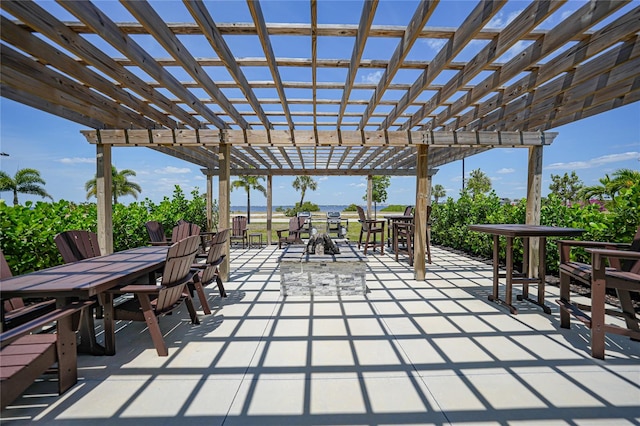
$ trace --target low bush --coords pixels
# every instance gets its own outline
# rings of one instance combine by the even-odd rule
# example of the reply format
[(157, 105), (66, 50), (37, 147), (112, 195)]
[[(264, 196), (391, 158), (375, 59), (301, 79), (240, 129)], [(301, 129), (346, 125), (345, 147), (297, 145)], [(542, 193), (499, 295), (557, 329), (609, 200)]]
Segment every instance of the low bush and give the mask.
[[(75, 203), (63, 200), (55, 202), (26, 202), (24, 206), (10, 206), (0, 201), (0, 245), (12, 271), (16, 275), (57, 265), (63, 263), (53, 239), (60, 232), (75, 229), (96, 232), (97, 226), (97, 209), (95, 203)], [(135, 202), (128, 205), (116, 204), (113, 210), (113, 228), (114, 250), (119, 251), (148, 244), (148, 237), (144, 223), (150, 220), (156, 220), (163, 224), (165, 229), (169, 234), (178, 220), (182, 219), (199, 225), (204, 228), (206, 224), (206, 201), (204, 195), (199, 194), (197, 189), (191, 193), (192, 199), (187, 199), (180, 187), (176, 186), (172, 198), (165, 197), (158, 205), (147, 199), (141, 202)], [(214, 202), (214, 225), (217, 225), (217, 206)]]
[[(434, 204), (432, 212), (432, 240), (434, 244), (461, 250), (467, 253), (488, 258), (492, 256), (492, 237), (486, 234), (468, 231), (468, 225), (475, 224), (510, 223), (525, 223), (526, 215), (526, 200), (521, 200), (517, 205), (501, 204), (495, 192), (480, 194), (473, 197), (463, 192), (458, 200), (448, 198), (444, 203)], [(542, 199), (540, 225), (580, 228), (586, 230), (579, 239), (586, 240), (620, 242), (630, 242), (640, 224), (640, 188), (633, 187), (622, 191), (608, 211), (601, 211), (598, 204), (567, 206), (560, 198), (552, 194), (548, 197)], [(547, 238), (546, 262), (548, 273), (558, 273), (559, 254), (556, 242), (558, 238)], [(523, 255), (522, 240), (516, 239), (514, 243), (514, 264), (521, 264)], [(590, 256), (583, 250), (576, 250), (572, 254), (577, 261), (590, 262)], [(503, 263), (507, 257), (503, 243), (499, 255)]]

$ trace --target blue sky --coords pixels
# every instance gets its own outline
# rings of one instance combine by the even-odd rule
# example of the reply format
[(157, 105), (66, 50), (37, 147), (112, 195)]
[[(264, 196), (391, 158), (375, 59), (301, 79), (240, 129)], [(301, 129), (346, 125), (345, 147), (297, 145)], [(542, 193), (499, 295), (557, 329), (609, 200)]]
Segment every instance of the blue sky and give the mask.
[[(80, 202), (85, 200), (84, 183), (95, 175), (95, 147), (88, 144), (80, 132), (86, 127), (0, 97), (0, 151), (10, 155), (0, 157), (0, 169), (12, 175), (20, 168), (38, 168), (46, 182), (46, 190), (57, 200), (63, 199)], [(592, 185), (605, 175), (621, 168), (640, 169), (640, 102), (554, 129), (559, 134), (552, 145), (543, 150), (543, 195), (547, 194), (551, 175), (575, 171), (585, 184)], [(188, 194), (195, 186), (204, 191), (206, 182), (198, 166), (143, 148), (114, 148), (112, 161), (118, 169), (132, 168), (138, 175), (132, 179), (144, 189), (140, 197), (158, 201), (171, 194), (175, 185), (180, 185)], [(513, 199), (525, 196), (527, 173), (527, 149), (492, 149), (465, 160), (465, 173), (479, 168), (491, 178), (493, 187), (499, 196)], [(325, 177), (317, 176), (318, 190), (307, 194), (306, 199), (319, 204), (340, 204), (361, 203), (366, 190), (366, 177)], [(305, 1), (293, 2), (263, 1), (261, 5), (267, 22), (309, 22), (309, 3)], [(318, 1), (319, 22), (358, 24), (362, 5), (360, 1), (327, 2)], [(414, 11), (417, 1), (381, 1), (373, 25), (407, 25)], [(427, 26), (457, 26), (477, 3), (468, 1), (442, 1)], [(245, 1), (218, 2), (209, 8), (216, 22), (251, 22)], [(276, 57), (310, 57), (309, 39), (301, 37), (274, 37), (272, 41)], [(393, 177), (390, 183), (388, 204), (415, 204), (415, 177)], [(444, 185), (448, 196), (456, 197), (461, 188), (462, 163), (459, 161), (440, 167), (432, 183)], [(350, 58), (353, 39), (320, 37), (318, 43), (318, 58)], [(263, 56), (259, 43), (251, 35), (226, 38), (236, 57)], [(275, 177), (273, 205), (291, 205), (300, 199), (291, 186), (294, 177)], [(171, 1), (151, 2), (161, 16), (172, 22), (193, 21), (182, 4)], [(363, 59), (388, 59), (398, 41), (377, 39), (367, 43)], [(442, 40), (426, 39), (418, 41), (408, 56), (408, 60), (431, 59), (442, 45)], [(509, 1), (488, 26), (503, 27), (529, 3)], [(117, 21), (133, 21), (125, 9), (117, 2), (95, 2)], [(585, 2), (570, 1), (553, 15), (541, 27), (554, 25)], [(281, 69), (282, 79), (286, 81), (309, 81), (308, 70), (301, 68)], [(318, 75), (318, 81), (345, 81), (347, 69), (323, 69)], [(161, 47), (146, 37), (138, 40), (154, 57), (169, 57)], [(267, 69), (245, 67), (248, 80), (271, 80)], [(356, 77), (357, 82), (378, 81), (381, 71), (361, 68)], [(413, 70), (401, 70), (393, 81), (412, 83), (417, 76)], [(191, 42), (195, 56), (215, 56), (210, 47)], [(246, 194), (237, 190), (231, 194), (231, 205), (245, 205)], [(223, 70), (208, 68), (215, 80), (231, 81), (231, 77)], [(57, 5), (50, 6), (62, 20), (76, 20)], [(370, 99), (371, 91), (352, 91), (351, 98)], [(477, 51), (472, 47), (460, 53), (460, 60), (469, 60)], [(526, 42), (515, 47), (498, 61), (506, 60), (526, 46)], [(265, 205), (267, 200), (256, 192), (252, 197), (252, 205)], [(340, 97), (341, 93), (327, 90), (317, 97)], [(266, 89), (256, 92), (258, 97), (278, 97)], [(311, 98), (310, 94), (291, 91), (287, 96)], [(105, 52), (120, 56), (112, 47), (104, 45)], [(240, 97), (234, 90), (224, 91), (228, 97)], [(436, 82), (445, 83), (449, 76), (443, 73)], [(21, 194), (20, 201), (40, 199)], [(11, 194), (3, 192), (0, 197), (11, 202)], [(179, 80), (192, 80), (188, 76), (177, 73)], [(399, 98), (404, 94), (397, 91), (388, 95)], [(124, 197), (123, 202), (134, 201), (132, 197)], [(307, 111), (311, 106), (305, 105), (299, 109)], [(217, 179), (213, 180), (217, 194)], [(629, 11), (626, 6), (619, 13)], [(378, 111), (389, 111), (379, 107)]]

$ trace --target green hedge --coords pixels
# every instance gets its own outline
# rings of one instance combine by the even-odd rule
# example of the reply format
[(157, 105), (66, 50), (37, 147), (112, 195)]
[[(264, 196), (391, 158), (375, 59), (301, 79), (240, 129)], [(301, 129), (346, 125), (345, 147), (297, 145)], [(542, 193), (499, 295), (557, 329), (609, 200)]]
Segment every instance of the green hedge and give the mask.
[[(463, 193), (457, 201), (449, 197), (445, 203), (434, 205), (432, 212), (432, 243), (461, 250), (467, 253), (492, 258), (492, 237), (486, 234), (468, 231), (468, 225), (475, 224), (508, 223), (525, 223), (526, 211), (526, 200), (522, 200), (516, 205), (502, 205), (495, 192), (486, 195), (482, 194), (475, 197)], [(561, 199), (553, 195), (543, 199), (541, 209), (541, 225), (582, 228), (586, 232), (578, 239), (585, 240), (620, 242), (631, 242), (640, 222), (640, 187), (633, 187), (622, 192), (611, 205), (609, 210), (601, 210), (600, 206), (595, 204), (566, 206)], [(558, 273), (559, 252), (554, 238), (547, 238), (546, 262), (548, 273)], [(514, 262), (521, 265), (523, 252), (521, 240), (517, 239), (514, 243)], [(589, 262), (590, 258), (584, 250), (577, 250), (572, 253), (576, 260)], [(505, 247), (502, 243), (500, 254), (501, 261), (505, 262)]]
[[(95, 203), (84, 203), (78, 204), (62, 200), (57, 202), (26, 202), (24, 206), (10, 206), (0, 201), (0, 245), (12, 271), (16, 275), (57, 265), (63, 263), (53, 240), (55, 235), (66, 230), (74, 229), (96, 231), (97, 211)], [(156, 220), (163, 224), (166, 232), (170, 234), (173, 227), (180, 218), (199, 225), (204, 228), (206, 224), (206, 201), (204, 195), (199, 194), (197, 189), (191, 193), (192, 199), (187, 199), (180, 187), (176, 186), (172, 198), (165, 197), (158, 205), (147, 199), (127, 205), (118, 204), (114, 206), (113, 217), (114, 251), (118, 251), (147, 244), (148, 236), (144, 223), (150, 220)], [(214, 224), (217, 224), (217, 207), (214, 203)]]

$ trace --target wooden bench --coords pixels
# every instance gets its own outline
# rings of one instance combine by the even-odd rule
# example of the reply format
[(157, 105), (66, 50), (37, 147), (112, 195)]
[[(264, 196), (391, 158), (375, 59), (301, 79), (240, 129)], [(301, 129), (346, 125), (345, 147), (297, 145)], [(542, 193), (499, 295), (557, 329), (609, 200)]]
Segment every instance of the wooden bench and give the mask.
[[(83, 309), (90, 305), (91, 301), (73, 303), (67, 306), (54, 310), (0, 334), (0, 409), (4, 409), (9, 404), (19, 397), (35, 380), (57, 363), (58, 387), (60, 395), (77, 383), (77, 356), (75, 331), (79, 324), (79, 315)], [(28, 334), (31, 332), (47, 326), (56, 321), (57, 334)]]

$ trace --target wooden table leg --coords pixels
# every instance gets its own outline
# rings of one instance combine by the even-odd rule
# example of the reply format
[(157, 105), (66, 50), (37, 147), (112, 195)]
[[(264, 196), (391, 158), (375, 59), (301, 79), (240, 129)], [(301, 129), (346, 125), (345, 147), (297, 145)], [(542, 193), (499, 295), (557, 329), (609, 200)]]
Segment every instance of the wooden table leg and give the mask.
[[(56, 347), (58, 359), (59, 379), (58, 388), (60, 395), (77, 383), (77, 355), (78, 349), (76, 346), (76, 337), (75, 330), (73, 326), (73, 315), (68, 315), (57, 320), (57, 343)], [(81, 311), (82, 316), (87, 315), (91, 315), (91, 311), (88, 307)]]
[(539, 254), (538, 275), (539, 280), (538, 289), (538, 302), (540, 306), (545, 307), (544, 302), (545, 289), (546, 281), (546, 237), (539, 237), (539, 246), (538, 250)]
[(105, 338), (105, 355), (115, 355), (115, 332), (114, 315), (113, 294), (107, 292), (104, 296), (104, 320)]
[[(530, 242), (528, 237), (522, 237), (523, 249), (523, 257), (522, 272), (522, 276), (528, 278), (529, 276), (530, 248)], [(528, 299), (529, 295), (529, 290), (528, 288), (529, 284), (528, 280), (523, 280), (522, 299)]]
[(492, 295), (489, 296), (489, 300), (494, 301), (498, 301), (499, 299), (498, 293), (499, 275), (499, 235), (493, 235), (493, 284)]
[(592, 356), (595, 358), (604, 359), (605, 345), (605, 334), (604, 330), (605, 310), (605, 293), (606, 285), (604, 260), (600, 260), (600, 268), (593, 264), (591, 291), (591, 301), (592, 305), (591, 309), (591, 334)]

